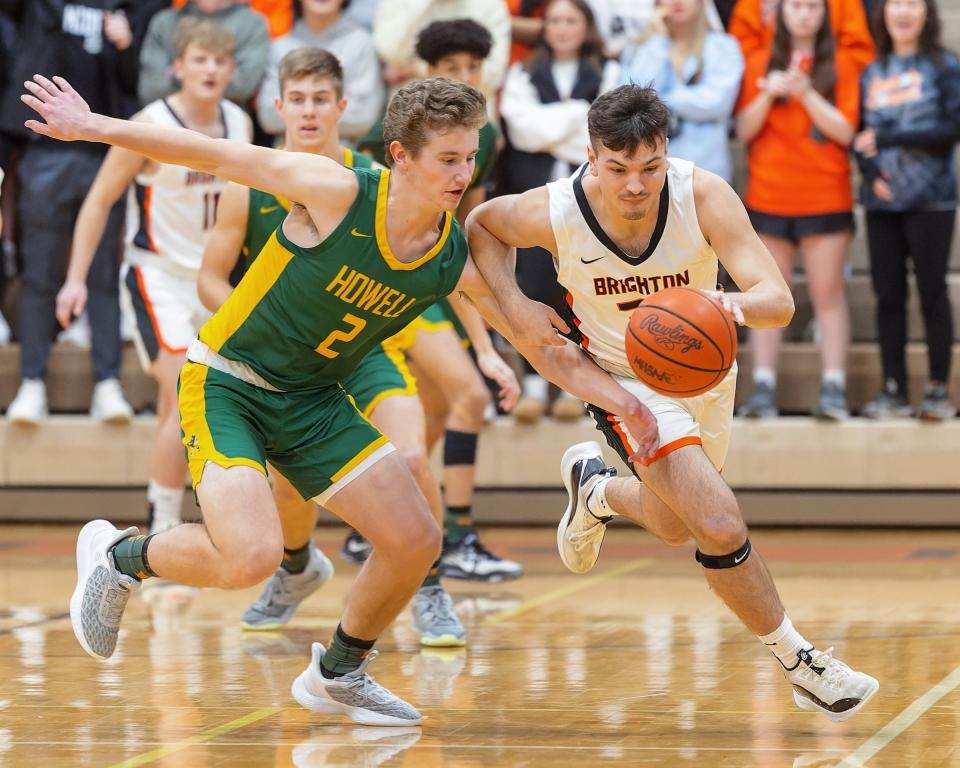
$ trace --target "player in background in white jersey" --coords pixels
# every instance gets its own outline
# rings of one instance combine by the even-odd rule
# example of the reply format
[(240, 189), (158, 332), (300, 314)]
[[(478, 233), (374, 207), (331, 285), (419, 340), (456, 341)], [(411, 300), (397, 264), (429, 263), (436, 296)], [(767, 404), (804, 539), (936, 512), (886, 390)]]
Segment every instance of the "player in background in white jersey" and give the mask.
[[(187, 346), (195, 337), (200, 324), (209, 316), (198, 298), (196, 283), (206, 237), (214, 222), (217, 201), (226, 181), (182, 166), (161, 165), (125, 149), (111, 148), (81, 209), (75, 227), (70, 264), (66, 280), (56, 299), (57, 320), (65, 327), (82, 312), (87, 299), (86, 274), (104, 229), (107, 213), (116, 200), (129, 191), (125, 262), (122, 277), (122, 308), (134, 320), (137, 331), (135, 342), (143, 366), (158, 382), (157, 421), (147, 495), (153, 534), (178, 524), (186, 476), (186, 459), (180, 439), (177, 380)], [(233, 36), (226, 29), (209, 20), (184, 19), (177, 28), (175, 73), (182, 86), (176, 93), (148, 105), (132, 119), (164, 125), (181, 125), (214, 138), (227, 138), (250, 143), (252, 124), (243, 110), (222, 98), (235, 69)]]
[[(597, 560), (607, 522), (618, 513), (639, 524), (668, 544), (681, 545), (693, 539), (709, 585), (738, 617), (778, 658), (801, 709), (819, 711), (832, 720), (844, 720), (858, 711), (880, 686), (875, 679), (852, 669), (802, 637), (787, 616), (769, 572), (758, 552), (753, 553), (736, 499), (721, 475), (733, 406), (733, 373), (713, 391), (696, 398), (673, 399), (654, 393), (632, 375), (623, 340), (631, 311), (645, 295), (679, 281), (717, 296), (738, 323), (756, 327), (783, 327), (792, 319), (793, 299), (772, 257), (753, 231), (741, 201), (725, 181), (686, 162), (667, 159), (668, 110), (652, 89), (628, 84), (597, 98), (589, 112), (588, 170), (521, 195), (497, 198), (476, 209), (467, 224), (471, 253), (515, 335), (525, 344), (565, 345), (556, 332), (570, 333), (597, 365), (612, 374), (596, 397), (611, 400), (611, 388), (621, 388), (637, 397), (656, 417), (661, 448), (648, 459), (639, 461), (640, 438), (620, 416), (591, 408), (609, 443), (630, 465), (637, 478), (617, 478), (615, 469), (605, 466), (598, 443), (582, 443), (567, 450), (560, 469), (571, 499), (557, 531), (561, 559), (573, 572), (588, 572)], [(572, 298), (570, 325), (551, 308), (525, 298), (516, 283), (508, 248), (544, 247), (554, 255), (560, 280)], [(740, 293), (718, 294), (714, 291), (718, 259), (740, 289)]]

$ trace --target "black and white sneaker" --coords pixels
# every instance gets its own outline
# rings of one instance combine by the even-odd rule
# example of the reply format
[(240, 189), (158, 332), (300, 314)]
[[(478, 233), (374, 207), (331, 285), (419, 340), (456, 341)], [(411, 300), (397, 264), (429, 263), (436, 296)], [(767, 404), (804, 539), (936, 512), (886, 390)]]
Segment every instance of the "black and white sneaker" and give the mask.
[(812, 647), (797, 651), (797, 663), (791, 668), (784, 667), (785, 676), (793, 686), (793, 695), (797, 706), (804, 710), (818, 712), (835, 722), (843, 721), (855, 715), (879, 689), (879, 683), (875, 678), (852, 669), (832, 655), (833, 647), (822, 652)]
[(489, 582), (497, 582), (515, 579), (523, 575), (524, 569), (520, 563), (499, 557), (485, 548), (475, 534), (471, 533), (457, 544), (445, 546), (441, 559), (441, 576), (456, 579)]
[(605, 466), (600, 445), (592, 441), (574, 445), (565, 452), (561, 462), (561, 475), (568, 494), (568, 505), (558, 526), (557, 543), (559, 554), (565, 566), (574, 573), (585, 573), (592, 569), (598, 559), (607, 523), (612, 519), (613, 515), (595, 515), (588, 506), (597, 486), (603, 481), (615, 476), (616, 468)]
[(360, 533), (355, 530), (351, 530), (346, 539), (341, 550), (340, 554), (343, 559), (358, 564), (364, 563), (369, 557), (372, 551), (372, 546)]

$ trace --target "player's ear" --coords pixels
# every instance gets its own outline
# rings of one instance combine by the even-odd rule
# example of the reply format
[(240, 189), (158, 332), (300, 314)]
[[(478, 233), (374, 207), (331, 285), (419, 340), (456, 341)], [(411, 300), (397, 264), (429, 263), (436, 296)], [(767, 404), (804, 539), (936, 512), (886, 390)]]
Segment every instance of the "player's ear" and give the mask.
[(337, 102), (337, 107), (340, 115), (343, 115), (347, 106), (348, 102), (347, 98), (343, 97)]
[(404, 169), (408, 166), (410, 158), (409, 154), (399, 141), (395, 140), (390, 143), (387, 149), (388, 153), (393, 159), (393, 167), (399, 169)]
[(592, 145), (588, 143), (587, 148), (587, 157), (589, 165), (589, 169), (592, 176), (598, 176), (597, 161), (597, 157)]
[(283, 99), (278, 96), (274, 101), (274, 105), (277, 112), (282, 112), (283, 104)]

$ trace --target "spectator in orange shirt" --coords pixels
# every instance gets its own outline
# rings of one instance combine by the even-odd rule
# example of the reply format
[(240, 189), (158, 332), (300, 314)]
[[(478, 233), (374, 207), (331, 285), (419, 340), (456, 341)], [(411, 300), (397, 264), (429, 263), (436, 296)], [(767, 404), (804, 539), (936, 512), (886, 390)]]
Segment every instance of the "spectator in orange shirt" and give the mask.
[[(862, 0), (831, 0), (827, 5), (831, 27), (839, 50), (843, 50), (860, 72), (875, 58), (873, 43)], [(745, 60), (757, 53), (764, 54), (769, 51), (773, 42), (776, 16), (779, 0), (738, 0), (734, 7), (727, 31), (739, 40)]]
[[(293, 0), (249, 0), (249, 6), (266, 18), (270, 37), (274, 39), (288, 33), (293, 26)], [(185, 4), (186, 0), (174, 0), (173, 7), (177, 8)]]
[[(747, 61), (736, 121), (738, 139), (748, 145), (746, 205), (755, 229), (778, 263), (789, 285), (798, 246), (803, 257), (808, 288), (820, 331), (823, 380), (815, 415), (828, 420), (842, 420), (849, 415), (845, 393), (845, 374), (849, 337), (849, 316), (844, 289), (844, 262), (853, 227), (852, 197), (848, 151), (858, 121), (859, 99), (858, 69), (842, 49), (837, 51), (824, 0), (781, 0), (772, 47), (766, 54), (755, 52)], [(780, 329), (751, 329), (750, 344), (754, 362), (754, 392), (740, 413), (749, 417), (776, 417), (776, 364), (781, 338)]]

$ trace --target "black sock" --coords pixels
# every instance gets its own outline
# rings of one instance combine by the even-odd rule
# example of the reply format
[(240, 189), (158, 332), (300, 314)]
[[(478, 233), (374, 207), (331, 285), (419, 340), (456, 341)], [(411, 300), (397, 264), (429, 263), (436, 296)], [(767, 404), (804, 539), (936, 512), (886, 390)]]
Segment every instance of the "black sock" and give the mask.
[(128, 537), (118, 542), (110, 550), (117, 569), (122, 573), (139, 580), (158, 576), (150, 567), (147, 555), (147, 549), (154, 535), (137, 535), (139, 536)]
[(350, 672), (358, 668), (369, 651), (375, 645), (375, 640), (363, 640), (352, 637), (343, 632), (342, 628), (338, 625), (330, 645), (320, 660), (320, 671), (324, 678), (330, 679)]
[(286, 571), (292, 574), (298, 574), (303, 572), (306, 568), (310, 558), (310, 543), (309, 541), (303, 546), (296, 549), (290, 549), (284, 548), (284, 552), (281, 567)]

